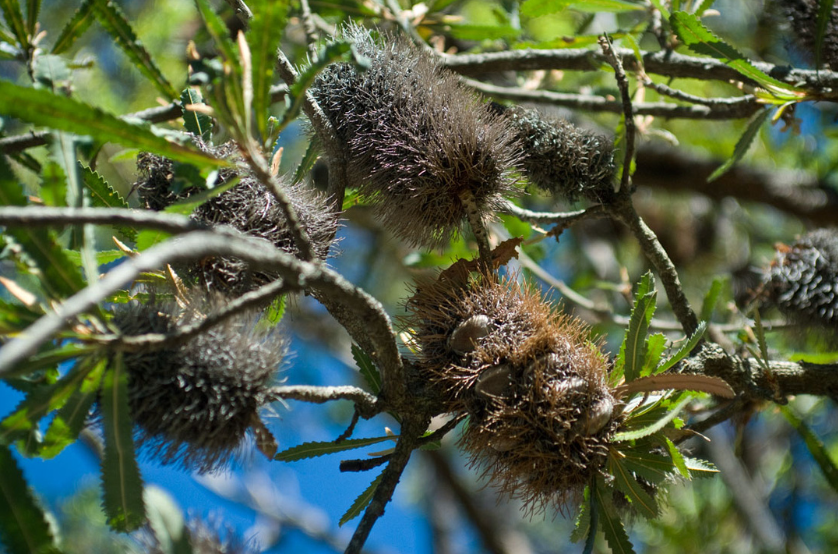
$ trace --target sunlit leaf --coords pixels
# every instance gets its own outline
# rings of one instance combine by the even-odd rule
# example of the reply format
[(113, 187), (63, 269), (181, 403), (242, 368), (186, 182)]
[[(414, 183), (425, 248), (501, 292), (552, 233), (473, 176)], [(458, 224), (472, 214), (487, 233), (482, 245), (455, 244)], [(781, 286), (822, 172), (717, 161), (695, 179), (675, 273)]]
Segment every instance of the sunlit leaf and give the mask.
[(562, 11), (566, 9), (572, 9), (578, 11), (595, 13), (600, 12), (620, 12), (646, 9), (642, 4), (620, 0), (526, 0), (521, 6), (520, 11), (522, 16), (531, 17), (537, 17)]
[(615, 442), (620, 442), (638, 439), (653, 434), (662, 429), (675, 418), (691, 399), (691, 396), (687, 396), (670, 408), (665, 415), (648, 426), (628, 431), (619, 432), (615, 434), (612, 440)]
[(0, 0), (0, 9), (7, 24), (14, 34), (18, 42), (22, 47), (26, 47), (29, 43), (26, 28), (24, 24), (23, 15), (18, 0)]
[(203, 98), (199, 90), (188, 86), (181, 95), (182, 112), (186, 131), (191, 133), (200, 138), (205, 144), (210, 142), (212, 131), (212, 118), (205, 114), (199, 112), (186, 109), (188, 105), (204, 103)]
[(700, 314), (700, 320), (708, 322), (712, 320), (713, 313), (720, 297), (723, 288), (726, 282), (726, 278), (722, 277), (715, 277), (708, 292), (704, 298)]
[(646, 354), (640, 374), (640, 377), (648, 376), (658, 366), (662, 354), (666, 346), (667, 341), (666, 336), (660, 333), (656, 333), (649, 336), (647, 342), (647, 349)]
[(706, 321), (699, 322), (699, 324), (695, 332), (691, 336), (674, 354), (658, 367), (655, 369), (655, 373), (661, 373), (671, 368), (687, 356), (698, 344), (706, 331), (707, 325)]
[(640, 375), (646, 355), (647, 346), (646, 337), (647, 331), (656, 307), (656, 292), (654, 288), (654, 279), (651, 273), (647, 272), (640, 281), (626, 334), (619, 352), (617, 365), (622, 364), (625, 381), (632, 381)]
[(253, 108), (257, 130), (264, 141), (267, 140), (267, 129), (268, 111), (271, 105), (270, 88), (273, 81), (274, 68), (276, 64), (276, 54), (281, 36), (280, 30), (284, 28), (287, 15), (288, 5), (288, 0), (249, 0), (248, 5), (254, 15), (250, 22), (250, 28), (246, 36), (250, 47), (252, 62)]
[(293, 180), (294, 184), (300, 183), (311, 170), (314, 166), (320, 154), (321, 148), (320, 142), (316, 135), (311, 137), (311, 139), (302, 160), (301, 161), (294, 174)]

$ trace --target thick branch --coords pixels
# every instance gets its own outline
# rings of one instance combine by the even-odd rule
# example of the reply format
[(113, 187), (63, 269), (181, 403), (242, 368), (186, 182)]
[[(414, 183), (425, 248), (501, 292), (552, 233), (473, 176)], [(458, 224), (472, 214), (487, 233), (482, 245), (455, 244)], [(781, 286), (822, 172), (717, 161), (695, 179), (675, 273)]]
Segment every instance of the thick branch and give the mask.
[[(85, 224), (122, 225), (159, 230), (174, 234), (179, 234), (199, 230), (208, 230), (210, 226), (181, 215), (150, 211), (115, 208), (65, 208), (34, 206), (24, 207), (0, 207), (0, 225), (34, 227)], [(230, 233), (234, 232), (230, 227)]]

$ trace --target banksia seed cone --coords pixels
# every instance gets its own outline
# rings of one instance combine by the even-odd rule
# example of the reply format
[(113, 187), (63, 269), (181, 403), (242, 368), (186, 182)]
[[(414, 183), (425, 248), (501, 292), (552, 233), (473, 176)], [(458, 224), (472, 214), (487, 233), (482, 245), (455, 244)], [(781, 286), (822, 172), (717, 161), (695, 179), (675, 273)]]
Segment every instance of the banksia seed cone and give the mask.
[[(807, 51), (814, 58), (816, 50), (816, 35), (819, 6), (819, 0), (778, 0), (784, 16), (788, 19), (791, 28), (800, 47)], [(824, 63), (834, 69), (838, 69), (838, 9), (833, 5), (831, 13), (828, 19), (822, 46), (821, 59)]]
[(580, 491), (605, 464), (608, 439), (619, 423), (612, 415), (615, 401), (606, 382), (607, 358), (587, 339), (585, 326), (578, 320), (566, 314), (555, 314), (535, 291), (492, 275), (483, 275), (463, 285), (445, 279), (421, 285), (406, 306), (413, 314), (405, 321), (414, 331), (419, 350), (419, 371), (438, 388), (448, 411), (467, 411), (471, 418), (461, 444), (471, 455), (473, 464), (484, 468), (501, 491), (522, 499), (529, 511), (537, 512), (552, 504), (560, 509), (566, 502), (577, 499)]
[[(190, 217), (207, 225), (228, 225), (248, 236), (266, 240), (274, 246), (294, 255), (299, 255), (299, 250), (291, 235), (282, 210), (268, 188), (245, 170), (239, 170), (240, 182), (229, 190), (209, 200), (196, 209)], [(181, 269), (186, 276), (195, 278), (207, 291), (239, 294), (250, 291), (277, 278), (277, 274), (252, 271), (247, 263), (233, 258), (208, 257), (191, 266)], [(324, 198), (302, 185), (290, 185), (280, 182), (283, 188), (312, 242), (315, 254), (321, 259), (326, 259), (337, 229), (338, 216), (327, 205)], [(175, 191), (174, 165), (170, 160), (149, 154), (141, 154), (137, 163), (143, 178), (135, 185), (140, 199), (148, 209), (159, 210), (199, 192), (195, 186)], [(235, 153), (234, 144), (229, 143), (215, 148), (200, 146), (217, 157), (232, 158)], [(219, 177), (224, 181), (234, 177), (237, 171), (224, 170)]]
[(821, 229), (809, 233), (790, 246), (780, 245), (766, 275), (765, 292), (770, 302), (774, 304), (787, 316), (798, 321), (838, 329), (838, 232), (834, 229)]
[[(204, 473), (225, 465), (242, 444), (248, 429), (262, 442), (261, 451), (271, 450), (263, 444), (274, 441), (259, 417), (259, 409), (269, 401), (269, 391), (285, 352), (285, 343), (275, 329), (261, 330), (255, 326), (254, 317), (240, 313), (179, 345), (152, 351), (126, 352), (123, 359), (129, 375), (129, 405), (133, 418), (139, 429), (139, 441), (165, 464), (174, 464)], [(153, 303), (121, 306), (112, 321), (125, 336), (150, 333), (171, 334), (180, 327), (196, 322), (213, 302), (197, 307), (193, 300), (185, 313), (178, 313), (175, 306)]]
[(346, 63), (330, 65), (315, 80), (311, 93), (332, 123), (348, 150), (347, 174), (364, 198), (374, 204), (376, 212), (386, 227), (411, 244), (431, 246), (444, 244), (458, 231), (465, 216), (485, 220), (500, 206), (505, 195), (513, 190), (514, 180), (509, 173), (516, 160), (513, 138), (505, 123), (460, 82), (456, 75), (440, 67), (433, 58), (404, 41), (387, 35), (378, 43), (363, 29), (352, 27), (345, 32), (346, 38), (355, 42), (355, 48), (372, 62), (364, 72)]
[(615, 167), (612, 141), (603, 135), (581, 129), (564, 120), (543, 117), (536, 111), (517, 107), (503, 108), (496, 105), (494, 109), (504, 112), (523, 147), (522, 166), (528, 179), (539, 188), (561, 196), (571, 202), (583, 198), (593, 202), (607, 202), (614, 198)]

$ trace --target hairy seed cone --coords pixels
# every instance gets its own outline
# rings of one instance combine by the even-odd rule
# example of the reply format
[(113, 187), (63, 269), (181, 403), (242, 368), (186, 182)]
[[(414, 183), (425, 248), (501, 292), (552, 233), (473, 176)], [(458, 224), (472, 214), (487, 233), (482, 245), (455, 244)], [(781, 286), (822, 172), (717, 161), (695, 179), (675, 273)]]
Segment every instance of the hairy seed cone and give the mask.
[(614, 415), (614, 399), (606, 382), (607, 359), (588, 339), (585, 326), (577, 319), (565, 314), (555, 314), (535, 291), (492, 275), (483, 275), (462, 286), (446, 280), (421, 284), (407, 304), (412, 314), (405, 322), (413, 329), (420, 349), (418, 363), (421, 374), (437, 386), (449, 411), (467, 411), (472, 418), (461, 442), (475, 466), (484, 467), (495, 485), (504, 493), (523, 500), (528, 510), (536, 513), (551, 505), (561, 509), (566, 503), (578, 500), (579, 493), (605, 463), (608, 441), (619, 423)]
[[(268, 432), (259, 416), (259, 409), (269, 401), (268, 393), (285, 353), (285, 342), (275, 329), (260, 330), (251, 314), (239, 314), (175, 347), (124, 353), (124, 360), (129, 376), (129, 405), (133, 418), (139, 429), (139, 440), (155, 459), (204, 473), (226, 465), (241, 446), (249, 429), (263, 437)], [(216, 302), (198, 306), (194, 300), (188, 310), (179, 312), (174, 305), (154, 303), (120, 306), (112, 321), (126, 336), (152, 333), (171, 334), (181, 327), (197, 322)]]
[(343, 33), (370, 62), (370, 67), (362, 71), (346, 63), (331, 65), (317, 77), (311, 91), (348, 149), (348, 176), (364, 198), (372, 203), (385, 226), (411, 244), (433, 246), (446, 243), (459, 230), (472, 197), (478, 218), (487, 219), (501, 206), (504, 196), (513, 190), (514, 181), (510, 174), (516, 160), (514, 138), (502, 118), (497, 116), (458, 80), (457, 76), (441, 67), (431, 56), (419, 51), (405, 40), (387, 36), (379, 43), (365, 30), (351, 26)]
[(821, 229), (808, 233), (790, 247), (783, 245), (779, 247), (766, 275), (766, 291), (769, 301), (776, 305), (788, 318), (803, 322), (838, 329), (838, 229)]
[[(819, 6), (819, 0), (777, 0), (783, 14), (787, 19), (800, 47), (807, 51), (814, 59), (817, 46), (817, 25)], [(838, 69), (838, 8), (833, 4), (830, 15), (829, 14), (821, 49), (821, 59), (824, 64), (834, 69)]]

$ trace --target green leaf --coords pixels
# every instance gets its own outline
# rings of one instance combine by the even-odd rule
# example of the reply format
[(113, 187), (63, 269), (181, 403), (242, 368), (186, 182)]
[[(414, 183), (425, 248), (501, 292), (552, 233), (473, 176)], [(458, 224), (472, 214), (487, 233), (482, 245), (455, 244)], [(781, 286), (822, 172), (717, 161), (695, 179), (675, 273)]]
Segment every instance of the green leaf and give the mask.
[(575, 525), (570, 537), (572, 542), (576, 543), (588, 536), (591, 526), (591, 505), (589, 497), (590, 493), (590, 488), (586, 487), (584, 494), (585, 501), (581, 504), (579, 513), (576, 518)]
[(41, 55), (35, 59), (33, 77), (36, 85), (56, 92), (57, 88), (69, 84), (72, 74), (64, 59), (58, 56), (52, 55)]
[(294, 184), (300, 183), (309, 172), (311, 171), (320, 155), (321, 147), (319, 140), (315, 134), (311, 139), (304, 155), (294, 174), (293, 181)]
[(668, 3), (661, 0), (651, 0), (652, 5), (661, 13), (662, 17), (668, 21), (670, 17), (670, 13), (667, 7)]
[(744, 157), (753, 141), (760, 128), (769, 115), (769, 109), (765, 108), (758, 111), (751, 117), (745, 130), (735, 145), (733, 155), (728, 159), (707, 178), (708, 183), (714, 181), (726, 173), (738, 162)]
[(820, 69), (822, 58), (822, 50), (824, 39), (826, 35), (827, 28), (835, 6), (834, 0), (819, 0), (817, 17), (816, 22), (815, 45), (815, 67)]
[(247, 3), (254, 15), (250, 22), (250, 29), (246, 35), (251, 54), (253, 94), (253, 111), (258, 132), (264, 141), (268, 140), (267, 123), (271, 102), (270, 93), (277, 52), (281, 36), (280, 30), (284, 28), (287, 15), (288, 5), (288, 0), (251, 0)]
[[(102, 265), (110, 263), (125, 256), (124, 252), (120, 250), (108, 250), (104, 251), (100, 251), (96, 253), (95, 260), (97, 265)], [(81, 256), (78, 251), (68, 250), (63, 250), (68, 259), (77, 266), (80, 266), (81, 262)]]
[(25, 306), (9, 303), (0, 298), (0, 334), (8, 334), (22, 331), (32, 323), (40, 318), (41, 314)]
[(225, 60), (231, 63), (236, 78), (240, 78), (242, 71), (237, 48), (229, 36), (229, 32), (225, 23), (214, 11), (207, 0), (194, 0), (201, 16), (204, 21), (206, 29)]
[(203, 98), (199, 90), (188, 86), (181, 94), (181, 98), (182, 112), (184, 120), (184, 126), (187, 131), (200, 138), (205, 143), (210, 143), (212, 132), (212, 118), (204, 113), (188, 110), (185, 107), (191, 104), (204, 104)]
[(662, 429), (673, 420), (692, 398), (691, 396), (687, 395), (679, 402), (669, 409), (666, 415), (657, 420), (652, 424), (648, 426), (633, 430), (616, 433), (612, 439), (613, 442), (620, 442), (634, 440), (651, 435)]
[(374, 494), (383, 476), (383, 471), (370, 485), (365, 491), (358, 496), (350, 507), (343, 516), (339, 519), (339, 526), (341, 526), (361, 514), (361, 513), (371, 501)]
[(626, 495), (636, 509), (638, 513), (650, 519), (656, 518), (659, 514), (660, 510), (658, 505), (654, 498), (645, 491), (626, 465), (623, 464), (619, 454), (608, 456), (607, 467), (606, 471), (615, 478), (614, 483), (618, 489)]
[(509, 25), (487, 25), (465, 24), (452, 24), (445, 27), (452, 37), (462, 40), (470, 40), (479, 41), (486, 40), (509, 39), (515, 38), (521, 34), (521, 30)]
[(57, 455), (67, 446), (75, 441), (83, 428), (87, 420), (90, 409), (98, 396), (103, 373), (107, 365), (107, 359), (101, 358), (93, 367), (67, 401), (58, 411), (47, 431), (39, 453), (42, 458), (48, 459)]
[(647, 272), (641, 279), (625, 337), (620, 349), (619, 357), (623, 363), (623, 370), (626, 382), (631, 381), (639, 377), (645, 360), (647, 347), (646, 337), (647, 331), (656, 307), (656, 290), (654, 290), (654, 279), (651, 272)]
[(709, 55), (721, 61), (749, 79), (756, 82), (777, 98), (783, 100), (798, 100), (805, 96), (805, 92), (797, 88), (772, 78), (752, 65), (741, 53), (708, 30), (695, 15), (682, 11), (671, 13), (669, 21), (673, 29), (680, 39), (693, 51), (699, 54)]
[(76, 11), (70, 21), (65, 25), (57, 39), (52, 49), (52, 54), (61, 54), (70, 48), (75, 42), (89, 27), (94, 20), (93, 11), (95, 0), (83, 0), (80, 6)]
[(699, 6), (698, 6), (694, 12), (696, 16), (701, 17), (707, 9), (708, 10), (714, 4), (715, 0), (703, 0)]
[(614, 554), (634, 554), (634, 551), (624, 527), (614, 507), (606, 486), (602, 480), (598, 479), (597, 485), (594, 490), (594, 494), (596, 499), (595, 506), (599, 519), (599, 523), (604, 535), (606, 541)]
[(17, 464), (10, 450), (4, 446), (0, 446), (0, 541), (9, 554), (30, 554), (59, 552), (44, 512), (38, 504), (27, 484), (22, 471)]
[(167, 81), (149, 53), (134, 32), (118, 5), (112, 0), (94, 0), (94, 14), (98, 22), (114, 40), (133, 63), (136, 68), (168, 99), (174, 99), (178, 96), (171, 84)]
[(521, 6), (520, 11), (521, 15), (528, 17), (537, 17), (562, 11), (566, 9), (573, 9), (577, 11), (594, 13), (599, 12), (620, 12), (646, 9), (641, 5), (636, 3), (620, 0), (526, 0)]
[(640, 377), (649, 376), (658, 365), (662, 354), (666, 345), (666, 336), (661, 333), (656, 333), (649, 336), (647, 342), (647, 350), (642, 369), (640, 373)]
[(71, 343), (45, 352), (41, 352), (27, 359), (26, 363), (3, 374), (5, 379), (27, 375), (31, 374), (35, 372), (57, 366), (57, 364), (64, 362), (70, 359), (87, 355), (95, 351), (98, 347), (94, 345), (84, 345)]
[(30, 36), (35, 36), (36, 30), (41, 4), (41, 0), (27, 0), (27, 30)]
[(708, 322), (712, 320), (713, 313), (720, 297), (723, 288), (727, 281), (727, 279), (723, 277), (715, 277), (708, 292), (705, 296), (703, 301), (699, 319)]
[(666, 481), (676, 468), (671, 458), (638, 449), (628, 449), (620, 451), (623, 456), (622, 462), (627, 470), (645, 479), (654, 485)]
[(163, 211), (169, 213), (185, 215), (189, 215), (197, 208), (209, 200), (224, 193), (238, 184), (241, 178), (237, 176), (231, 178), (219, 186), (193, 194), (166, 207)]
[(102, 465), (103, 507), (110, 527), (116, 531), (127, 532), (137, 529), (145, 523), (146, 517), (143, 499), (143, 484), (134, 452), (133, 429), (128, 403), (128, 375), (120, 353), (115, 356), (110, 367), (104, 374), (101, 397), (101, 411), (105, 446)]
[(663, 437), (664, 441), (666, 445), (671, 459), (674, 465), (685, 479), (689, 480), (691, 479), (691, 475), (687, 467), (685, 458), (678, 448), (670, 439)]
[(787, 406), (780, 406), (780, 410), (789, 423), (793, 426), (803, 440), (822, 472), (830, 486), (838, 493), (838, 468), (828, 452), (822, 441), (818, 438), (806, 423), (799, 417)]
[(39, 195), (45, 206), (56, 207), (67, 207), (67, 178), (61, 166), (57, 163), (53, 161), (49, 161), (43, 165)]
[(286, 450), (277, 454), (274, 459), (280, 461), (290, 462), (308, 458), (317, 457), (324, 455), (363, 447), (389, 440), (394, 440), (398, 437), (388, 436), (371, 438), (361, 439), (348, 439), (338, 443), (334, 442), (308, 442), (303, 444)]
[(275, 298), (265, 311), (264, 316), (265, 320), (272, 326), (276, 326), (283, 318), (287, 304), (287, 296), (284, 294)]
[[(112, 188), (102, 175), (78, 161), (81, 174), (82, 181), (86, 189), (89, 200), (92, 207), (98, 207), (121, 208), (128, 209), (129, 205), (124, 199), (119, 192)], [(134, 228), (124, 225), (113, 225), (113, 229), (129, 240), (135, 241), (137, 237), (137, 232)]]
[(162, 231), (151, 229), (143, 229), (137, 234), (137, 238), (135, 246), (138, 251), (143, 251), (153, 246), (162, 242), (171, 237), (169, 233)]
[(712, 463), (703, 460), (684, 456), (683, 458), (687, 469), (689, 470), (692, 477), (708, 477), (720, 472)]
[(370, 388), (371, 392), (376, 395), (380, 393), (382, 385), (381, 375), (369, 356), (359, 347), (354, 344), (351, 347), (352, 355), (364, 379)]
[(1, 9), (6, 22), (14, 34), (20, 46), (25, 49), (29, 42), (26, 29), (23, 18), (22, 12), (18, 0), (0, 0), (0, 11)]
[(655, 369), (654, 373), (657, 374), (664, 372), (679, 362), (689, 354), (697, 345), (703, 337), (707, 327), (707, 321), (701, 321), (693, 334), (679, 349), (676, 353)]
[(199, 166), (222, 167), (229, 165), (226, 161), (217, 159), (196, 149), (177, 144), (155, 134), (152, 126), (129, 123), (103, 111), (72, 99), (40, 90), (19, 86), (7, 81), (0, 81), (0, 112), (34, 124), (82, 135), (89, 135), (95, 140), (103, 142), (113, 142), (155, 153), (172, 159)]

